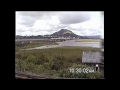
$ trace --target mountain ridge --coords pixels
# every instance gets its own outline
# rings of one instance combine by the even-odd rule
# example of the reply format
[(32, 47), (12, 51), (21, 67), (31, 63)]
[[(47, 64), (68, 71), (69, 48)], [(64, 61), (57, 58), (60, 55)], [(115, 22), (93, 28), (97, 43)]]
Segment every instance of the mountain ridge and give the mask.
[(70, 37), (75, 37), (76, 38), (80, 36), (76, 34), (75, 34), (71, 31), (67, 29), (62, 29), (50, 35), (53, 36), (57, 36)]

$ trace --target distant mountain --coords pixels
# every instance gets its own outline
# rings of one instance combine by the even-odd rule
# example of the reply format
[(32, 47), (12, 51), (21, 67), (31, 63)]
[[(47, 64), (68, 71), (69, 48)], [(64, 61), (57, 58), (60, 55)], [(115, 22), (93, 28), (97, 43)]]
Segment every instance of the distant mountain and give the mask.
[(62, 36), (65, 37), (73, 37), (78, 38), (80, 36), (75, 34), (71, 31), (66, 29), (61, 29), (61, 30), (50, 35), (53, 36), (59, 36), (57, 37), (61, 36), (62, 38)]

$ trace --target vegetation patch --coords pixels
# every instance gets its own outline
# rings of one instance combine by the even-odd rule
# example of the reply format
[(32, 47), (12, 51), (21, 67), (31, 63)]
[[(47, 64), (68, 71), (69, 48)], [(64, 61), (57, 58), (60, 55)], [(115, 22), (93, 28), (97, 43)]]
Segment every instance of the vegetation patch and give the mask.
[(59, 48), (54, 48), (44, 49), (36, 50), (20, 51), (21, 50), (16, 51), (15, 56), (15, 68), (17, 71), (26, 72), (30, 72), (36, 74), (50, 75), (51, 76), (60, 77), (77, 78), (103, 78), (103, 74), (100, 72), (95, 72), (90, 74), (86, 73), (70, 73), (70, 68), (79, 68), (86, 67), (93, 68), (89, 66), (87, 66), (82, 64), (82, 52), (85, 51), (100, 51), (100, 49), (99, 48), (83, 47), (57, 47)]

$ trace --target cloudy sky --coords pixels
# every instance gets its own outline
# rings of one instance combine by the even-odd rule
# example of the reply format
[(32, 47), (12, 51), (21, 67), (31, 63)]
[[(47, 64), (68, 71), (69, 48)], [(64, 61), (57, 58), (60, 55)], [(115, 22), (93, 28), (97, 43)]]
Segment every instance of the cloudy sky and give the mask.
[(28, 35), (26, 36), (33, 35), (42, 35), (51, 34), (55, 32), (60, 30), (61, 29), (68, 29), (72, 31), (74, 33), (78, 35), (84, 36), (97, 35), (102, 35), (103, 38), (104, 36), (104, 13), (99, 11), (88, 11), (90, 12), (84, 11), (59, 11), (61, 12), (56, 11), (52, 12), (54, 11), (16, 11), (16, 35)]

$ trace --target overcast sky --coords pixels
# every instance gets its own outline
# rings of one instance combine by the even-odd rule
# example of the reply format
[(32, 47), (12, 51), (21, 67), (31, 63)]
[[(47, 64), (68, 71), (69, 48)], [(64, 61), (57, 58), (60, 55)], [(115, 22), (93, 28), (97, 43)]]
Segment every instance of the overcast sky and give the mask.
[(59, 11), (61, 12), (56, 11), (52, 12), (54, 11), (16, 11), (16, 35), (28, 35), (26, 36), (33, 35), (42, 35), (51, 34), (55, 32), (60, 30), (61, 29), (68, 29), (72, 31), (74, 33), (78, 35), (84, 36), (87, 35), (87, 36), (94, 35), (102, 35), (103, 38), (104, 36), (104, 13), (99, 11), (88, 11), (90, 12), (84, 11)]

